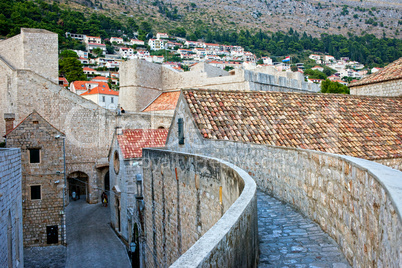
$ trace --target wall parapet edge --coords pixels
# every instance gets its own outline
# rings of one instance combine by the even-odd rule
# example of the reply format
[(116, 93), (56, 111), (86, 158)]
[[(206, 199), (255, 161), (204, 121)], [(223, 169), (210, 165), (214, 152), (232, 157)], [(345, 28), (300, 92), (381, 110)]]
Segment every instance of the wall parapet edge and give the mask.
[[(215, 158), (192, 154), (172, 151), (164, 149), (143, 149), (143, 159), (148, 159), (143, 166), (149, 166), (149, 155), (153, 153), (158, 152), (169, 155), (169, 162), (177, 161), (177, 163), (182, 163), (184, 159), (194, 159), (193, 162), (202, 161), (207, 162), (214, 166), (218, 166), (221, 173), (226, 173), (226, 177), (230, 180), (242, 180), (244, 184), (243, 190), (234, 202), (210, 229), (205, 232), (194, 244), (173, 263), (170, 267), (209, 267), (213, 265), (229, 267), (256, 267), (258, 258), (258, 221), (256, 192), (257, 188), (255, 181), (243, 170), (236, 166), (226, 161)], [(225, 186), (221, 187), (223, 192), (223, 198), (232, 199), (236, 197), (227, 197), (236, 192), (230, 189), (233, 185), (228, 186), (228, 192), (225, 192)], [(165, 184), (168, 172), (163, 170)], [(144, 184), (146, 179), (146, 172), (144, 168)], [(159, 163), (163, 163), (164, 159), (158, 158)], [(192, 217), (187, 210), (186, 217)], [(154, 185), (156, 179), (154, 174), (153, 181)], [(154, 165), (151, 162), (150, 166), (155, 169)], [(220, 174), (216, 177), (221, 177), (225, 175)], [(201, 181), (198, 185), (202, 185)], [(197, 174), (196, 170), (193, 171)]]

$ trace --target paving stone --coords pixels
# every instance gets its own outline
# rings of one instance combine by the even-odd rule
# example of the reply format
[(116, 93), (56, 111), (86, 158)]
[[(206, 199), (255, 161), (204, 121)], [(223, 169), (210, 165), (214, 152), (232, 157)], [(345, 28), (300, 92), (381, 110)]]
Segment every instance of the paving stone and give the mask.
[(305, 268), (309, 267), (330, 268), (346, 268), (350, 267), (344, 256), (335, 241), (319, 227), (319, 225), (304, 216), (288, 205), (260, 191), (257, 193), (260, 257), (259, 267), (296, 267)]

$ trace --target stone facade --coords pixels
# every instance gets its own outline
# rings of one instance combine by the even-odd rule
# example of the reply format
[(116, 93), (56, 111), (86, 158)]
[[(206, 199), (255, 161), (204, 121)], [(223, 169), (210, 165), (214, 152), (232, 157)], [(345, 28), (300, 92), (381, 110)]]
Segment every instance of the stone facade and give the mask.
[(15, 267), (20, 268), (24, 267), (23, 246), (22, 208), (21, 191), (21, 154), (19, 149), (4, 149), (0, 148), (0, 242), (0, 267)]
[(350, 89), (350, 94), (353, 95), (369, 95), (374, 96), (397, 97), (401, 97), (402, 95), (402, 79), (398, 79), (396, 80), (386, 81), (378, 83), (374, 83), (361, 85), (351, 86)]
[(256, 197), (256, 185), (245, 172), (233, 166), (211, 158), (160, 150), (144, 149), (143, 154), (145, 217), (145, 227), (147, 248), (146, 263), (148, 267), (166, 267), (174, 263), (172, 267), (211, 267), (211, 265), (219, 267), (255, 267), (258, 254), (258, 235)]
[(285, 76), (281, 73), (264, 68), (249, 70), (237, 70), (231, 73), (225, 72), (218, 68), (202, 63), (197, 64), (190, 72), (179, 73), (157, 64), (135, 59), (122, 63), (120, 70), (120, 88), (124, 90), (120, 91), (121, 104), (127, 111), (140, 111), (144, 108), (163, 91), (175, 90), (183, 88), (197, 88), (229, 90), (252, 90), (275, 91), (306, 92), (318, 92), (320, 89), (319, 85), (308, 83), (297, 74), (290, 73)]
[[(57, 85), (58, 75), (58, 48), (57, 34), (37, 29), (22, 29), (20, 35), (0, 42), (0, 100), (0, 110), (2, 114), (15, 114), (15, 123), (19, 123), (35, 109), (41, 116), (55, 127), (66, 134), (66, 167), (68, 180), (79, 174), (84, 174), (88, 183), (87, 196), (87, 201), (91, 203), (99, 202), (99, 196), (104, 188), (105, 176), (108, 170), (107, 159), (103, 165), (100, 160), (107, 157), (114, 131), (116, 126), (128, 126), (132, 128), (148, 128), (169, 127), (172, 115), (156, 114), (126, 114), (122, 116), (118, 116), (114, 113), (100, 107), (91, 101), (85, 99)], [(6, 122), (0, 119), (0, 136), (6, 134)]]
[[(168, 138), (167, 147), (172, 150), (214, 156), (232, 163), (247, 171), (255, 180), (257, 184), (261, 189), (294, 206), (307, 216), (318, 223), (340, 246), (349, 262), (355, 267), (399, 267), (402, 261), (400, 253), (402, 249), (402, 221), (401, 217), (402, 207), (400, 201), (402, 197), (401, 184), (402, 172), (383, 166), (374, 162), (346, 156), (342, 156), (306, 150), (227, 141), (217, 141), (204, 139), (199, 132), (185, 103), (179, 100)], [(184, 118), (184, 145), (178, 145), (178, 118)]]
[[(10, 148), (21, 148), (22, 176), (22, 195), (24, 246), (42, 246), (56, 243), (60, 244), (64, 242), (66, 237), (65, 226), (63, 193), (64, 185), (63, 172), (64, 168), (63, 161), (63, 143), (62, 139), (55, 139), (57, 135), (64, 135), (52, 126), (37, 113), (33, 112), (13, 130), (7, 134), (7, 139), (6, 146)], [(48, 231), (50, 227), (55, 231), (53, 240), (49, 240)]]

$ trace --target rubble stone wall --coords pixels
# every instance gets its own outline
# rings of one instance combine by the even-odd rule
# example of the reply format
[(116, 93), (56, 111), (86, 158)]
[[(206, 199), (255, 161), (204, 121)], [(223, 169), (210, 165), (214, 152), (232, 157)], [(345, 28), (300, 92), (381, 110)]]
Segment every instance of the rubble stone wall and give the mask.
[(396, 97), (401, 97), (402, 95), (402, 79), (397, 79), (399, 80), (394, 80), (377, 83), (370, 84), (357, 86), (354, 86), (350, 88), (350, 94), (353, 95), (368, 95), (373, 96)]
[(213, 265), (220, 267), (255, 267), (258, 254), (257, 210), (256, 203), (256, 186), (253, 180), (242, 170), (229, 164), (216, 159), (156, 149), (143, 149), (145, 217), (146, 242), (149, 249), (146, 256), (147, 267), (165, 267), (174, 263), (172, 267), (209, 267)]
[(23, 236), (21, 196), (21, 155), (20, 150), (15, 148), (9, 149), (0, 148), (0, 242), (0, 267), (8, 267), (9, 263), (13, 267), (24, 268), (23, 247)]

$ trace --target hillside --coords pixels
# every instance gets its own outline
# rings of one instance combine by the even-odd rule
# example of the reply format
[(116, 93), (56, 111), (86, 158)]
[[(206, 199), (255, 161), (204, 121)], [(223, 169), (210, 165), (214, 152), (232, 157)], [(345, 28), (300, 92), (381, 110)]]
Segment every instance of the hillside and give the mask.
[(329, 0), (204, 0), (200, 1), (174, 0), (167, 1), (153, 0), (80, 0), (68, 1), (64, 0), (60, 2), (83, 11), (84, 7), (114, 16), (127, 16), (147, 21), (154, 25), (156, 30), (165, 31), (177, 27), (183, 27), (194, 30), (198, 27), (209, 27), (213, 29), (232, 30), (251, 29), (275, 32), (279, 30), (286, 32), (291, 28), (300, 32), (305, 32), (314, 36), (318, 36), (323, 33), (332, 34), (341, 34), (345, 35), (349, 32), (359, 35), (366, 33), (374, 34), (378, 37), (392, 37), (401, 38), (402, 34), (400, 30), (402, 23), (402, 2), (394, 0), (345, 0), (341, 1)]

